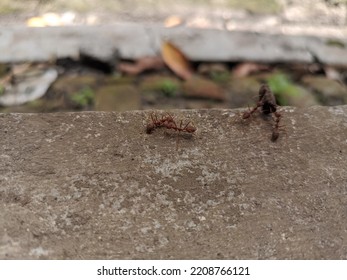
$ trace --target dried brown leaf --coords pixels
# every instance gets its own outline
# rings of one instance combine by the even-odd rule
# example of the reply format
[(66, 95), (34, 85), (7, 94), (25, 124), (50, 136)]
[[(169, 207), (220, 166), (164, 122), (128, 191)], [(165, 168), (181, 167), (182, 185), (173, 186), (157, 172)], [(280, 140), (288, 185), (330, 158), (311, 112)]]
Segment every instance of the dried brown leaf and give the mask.
[(329, 79), (338, 81), (342, 81), (342, 76), (340, 72), (336, 69), (333, 67), (329, 66), (325, 66), (324, 69), (326, 76)]
[(175, 46), (171, 43), (166, 41), (162, 45), (161, 51), (162, 55), (162, 57), (167, 66), (177, 75), (181, 78), (185, 80), (188, 80), (192, 78), (194, 72), (193, 71), (191, 65), (189, 61), (179, 48)]
[(251, 62), (246, 62), (238, 65), (234, 68), (232, 73), (234, 77), (240, 78), (248, 76), (253, 73), (266, 70), (269, 70), (269, 67), (265, 65)]
[(129, 63), (123, 62), (119, 64), (118, 69), (122, 72), (131, 75), (136, 75), (141, 73), (147, 70), (159, 70), (163, 68), (164, 68), (164, 63), (161, 57), (143, 57), (138, 59), (135, 63)]
[(225, 101), (226, 98), (224, 90), (222, 88), (212, 81), (201, 77), (195, 76), (185, 82), (183, 86), (183, 90), (186, 97), (197, 98), (203, 98), (216, 100), (221, 101)]
[(137, 63), (133, 63), (123, 62), (118, 65), (118, 70), (123, 73), (134, 76), (137, 75), (142, 72), (142, 68), (139, 67)]
[(165, 19), (164, 24), (165, 27), (169, 28), (178, 26), (182, 24), (183, 22), (182, 18), (178, 16), (173, 15)]

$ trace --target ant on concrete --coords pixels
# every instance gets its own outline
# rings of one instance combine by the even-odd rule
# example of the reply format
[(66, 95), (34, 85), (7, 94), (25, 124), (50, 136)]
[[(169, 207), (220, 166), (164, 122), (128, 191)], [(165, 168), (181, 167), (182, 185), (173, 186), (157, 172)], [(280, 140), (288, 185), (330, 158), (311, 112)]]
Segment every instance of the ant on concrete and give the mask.
[(265, 115), (273, 114), (274, 118), (275, 124), (273, 127), (273, 133), (272, 131), (271, 141), (275, 142), (278, 139), (279, 135), (280, 126), (279, 124), (282, 117), (281, 113), (277, 111), (277, 107), (276, 100), (274, 95), (268, 86), (268, 85), (264, 84), (260, 87), (259, 91), (259, 95), (258, 100), (256, 104), (253, 108), (248, 111), (244, 112), (242, 115), (242, 119), (246, 119), (250, 118), (253, 113), (259, 108), (261, 108), (261, 112)]
[(181, 119), (179, 127), (176, 123), (173, 117), (168, 113), (166, 115), (162, 115), (159, 119), (156, 114), (152, 113), (151, 112), (150, 118), (151, 116), (151, 122), (147, 124), (146, 128), (146, 132), (147, 134), (151, 134), (155, 129), (163, 127), (177, 131), (178, 131), (176, 143), (176, 151), (178, 148), (179, 137), (180, 132), (184, 132), (192, 134), (196, 131), (196, 127), (192, 125), (190, 121), (187, 124), (183, 125), (183, 121)]
[(176, 131), (181, 132), (193, 133), (196, 131), (196, 127), (192, 126), (190, 120), (184, 127), (183, 125), (183, 121), (181, 121), (179, 126), (178, 127), (173, 117), (169, 114), (164, 115), (159, 118), (156, 114), (152, 113), (151, 114), (151, 123), (147, 124), (146, 131), (147, 134), (151, 134), (156, 128), (159, 128), (164, 127), (168, 129), (172, 129)]
[(167, 116), (162, 116), (159, 120), (156, 114), (152, 113), (151, 112), (150, 118), (151, 116), (151, 123), (147, 124), (146, 131), (147, 134), (151, 134), (156, 128), (165, 127), (167, 127), (168, 124), (174, 123), (173, 117), (169, 114), (165, 115)]
[(279, 136), (279, 132), (280, 128), (279, 123), (282, 116), (281, 113), (277, 112), (274, 112), (275, 118), (275, 123), (272, 134), (271, 139), (271, 141), (275, 142), (278, 138)]

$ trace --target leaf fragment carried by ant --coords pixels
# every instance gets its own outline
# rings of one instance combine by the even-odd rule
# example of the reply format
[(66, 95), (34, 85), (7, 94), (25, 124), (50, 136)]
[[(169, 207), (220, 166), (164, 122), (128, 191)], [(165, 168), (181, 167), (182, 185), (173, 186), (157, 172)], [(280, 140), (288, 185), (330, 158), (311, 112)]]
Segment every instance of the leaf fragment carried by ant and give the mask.
[(263, 115), (272, 115), (274, 123), (273, 125), (273, 129), (271, 137), (271, 141), (274, 142), (279, 138), (279, 132), (281, 128), (280, 123), (280, 122), (282, 118), (282, 113), (278, 112), (277, 108), (278, 108), (274, 94), (273, 94), (268, 85), (264, 84), (260, 87), (258, 95), (258, 100), (255, 106), (247, 111), (244, 111), (241, 116), (242, 119), (249, 119), (259, 108)]

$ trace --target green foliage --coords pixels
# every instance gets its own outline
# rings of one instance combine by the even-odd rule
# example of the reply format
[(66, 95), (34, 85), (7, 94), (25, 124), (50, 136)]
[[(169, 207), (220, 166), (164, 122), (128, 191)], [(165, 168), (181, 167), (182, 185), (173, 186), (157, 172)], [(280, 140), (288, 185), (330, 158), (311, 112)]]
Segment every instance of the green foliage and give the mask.
[(29, 5), (30, 7), (30, 2), (29, 4), (24, 4), (23, 6), (23, 2), (18, 0), (1, 0), (0, 3), (0, 15), (5, 15), (10, 14), (16, 12), (25, 10), (27, 7), (27, 10)]
[(227, 83), (230, 79), (230, 73), (226, 71), (220, 72), (222, 71), (212, 71), (210, 74), (211, 80), (219, 84), (223, 84)]
[(92, 105), (94, 102), (95, 95), (93, 90), (89, 87), (84, 87), (79, 91), (73, 94), (72, 93), (71, 99), (76, 105), (80, 107), (84, 107), (90, 105)]
[(288, 105), (288, 98), (293, 97), (297, 97), (300, 95), (300, 91), (296, 85), (292, 83), (286, 74), (280, 73), (275, 73), (267, 79), (268, 84), (270, 88), (275, 95), (279, 105)]
[(281, 8), (279, 1), (273, 0), (246, 0), (242, 1), (238, 0), (227, 0), (228, 4), (233, 8), (240, 9), (244, 9), (253, 13), (260, 14), (268, 14), (280, 12)]
[(158, 83), (158, 89), (165, 95), (169, 97), (172, 97), (176, 95), (178, 89), (178, 85), (172, 81), (168, 79), (164, 79)]
[(1, 84), (0, 86), (0, 96), (4, 94), (5, 93), (5, 89)]
[(345, 44), (341, 41), (336, 39), (329, 39), (326, 41), (326, 45), (335, 47), (342, 48), (342, 49), (345, 48)]

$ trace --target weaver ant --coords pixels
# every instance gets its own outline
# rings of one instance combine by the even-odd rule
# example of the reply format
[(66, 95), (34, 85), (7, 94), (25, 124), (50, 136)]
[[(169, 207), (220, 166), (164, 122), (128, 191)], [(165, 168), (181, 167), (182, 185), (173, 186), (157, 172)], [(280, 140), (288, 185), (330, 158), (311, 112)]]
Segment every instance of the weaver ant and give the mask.
[(282, 117), (281, 113), (277, 111), (277, 107), (276, 100), (274, 95), (266, 84), (264, 84), (260, 87), (259, 91), (259, 95), (258, 100), (256, 104), (253, 108), (248, 111), (244, 112), (242, 115), (242, 119), (246, 119), (250, 118), (253, 113), (259, 108), (261, 108), (261, 112), (265, 115), (273, 114), (274, 118), (275, 124), (273, 127), (273, 133), (272, 131), (271, 141), (275, 142), (278, 139), (279, 135), (280, 126), (279, 124)]
[[(146, 128), (146, 132), (147, 134), (151, 134), (155, 129), (159, 128), (164, 127), (167, 129), (171, 129), (179, 132), (178, 133), (177, 137), (178, 136), (180, 132), (194, 133), (196, 131), (196, 127), (192, 125), (190, 121), (185, 125), (183, 125), (183, 121), (181, 119), (179, 127), (176, 123), (173, 117), (168, 113), (166, 115), (162, 115), (159, 119), (156, 114), (152, 113), (151, 112), (150, 118), (151, 116), (151, 122), (147, 124)], [(177, 139), (177, 143), (176, 150), (178, 147), (178, 137)]]
[(178, 126), (173, 118), (170, 114), (164, 115), (159, 119), (158, 118), (156, 114), (152, 113), (151, 114), (151, 123), (147, 124), (146, 130), (147, 134), (151, 134), (156, 128), (159, 128), (164, 127), (168, 129), (172, 129), (176, 131), (181, 132), (193, 133), (196, 131), (196, 127), (192, 126), (190, 120), (184, 127), (183, 125), (183, 121), (181, 121), (179, 126)]
[(271, 141), (275, 142), (278, 139), (279, 135), (279, 130), (280, 128), (279, 123), (282, 116), (279, 112), (274, 112), (275, 118), (276, 116), (275, 123), (272, 134), (271, 139)]
[(159, 120), (156, 114), (152, 113), (151, 112), (151, 117), (152, 123), (147, 124), (146, 131), (147, 134), (151, 134), (156, 128), (165, 127), (166, 127), (170, 124), (175, 122), (170, 114), (167, 114), (167, 116), (162, 116)]

